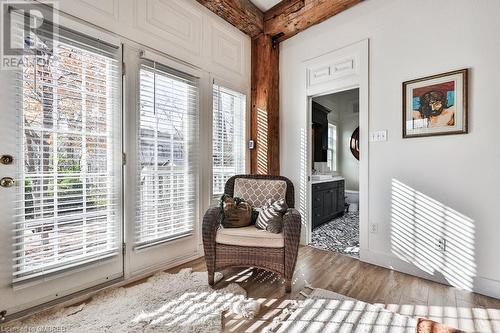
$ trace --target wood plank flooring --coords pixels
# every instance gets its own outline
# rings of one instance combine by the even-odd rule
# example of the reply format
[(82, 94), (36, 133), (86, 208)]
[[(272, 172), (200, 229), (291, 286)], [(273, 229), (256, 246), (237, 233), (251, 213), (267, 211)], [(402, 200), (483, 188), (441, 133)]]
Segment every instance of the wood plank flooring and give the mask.
[[(471, 318), (460, 318), (462, 312), (469, 316), (472, 311), (464, 311), (472, 308), (479, 309), (500, 309), (500, 300), (469, 292), (409, 275), (365, 263), (350, 257), (306, 246), (300, 248), (291, 294), (285, 294), (282, 280), (274, 274), (258, 269), (233, 268), (222, 271), (224, 279), (216, 284), (216, 288), (221, 288), (232, 282), (238, 283), (246, 290), (249, 297), (260, 300), (262, 307), (260, 314), (252, 320), (243, 320), (227, 316), (224, 320), (225, 332), (257, 332), (269, 324), (272, 320), (291, 299), (302, 299), (299, 293), (308, 283), (314, 287), (326, 289), (369, 303), (383, 304), (386, 308), (403, 314), (424, 316), (456, 327)], [(166, 271), (174, 273), (185, 267), (191, 267), (196, 271), (206, 271), (205, 259), (201, 258)], [(450, 311), (455, 314), (449, 315)]]

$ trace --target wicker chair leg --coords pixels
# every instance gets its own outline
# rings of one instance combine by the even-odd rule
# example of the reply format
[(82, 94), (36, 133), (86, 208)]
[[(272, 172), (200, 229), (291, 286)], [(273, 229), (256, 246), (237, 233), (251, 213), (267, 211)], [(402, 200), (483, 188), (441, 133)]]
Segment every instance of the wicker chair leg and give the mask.
[(292, 283), (291, 279), (285, 279), (285, 291), (286, 293), (290, 293), (292, 288)]
[(208, 269), (208, 284), (211, 286), (215, 285), (214, 284), (214, 270)]

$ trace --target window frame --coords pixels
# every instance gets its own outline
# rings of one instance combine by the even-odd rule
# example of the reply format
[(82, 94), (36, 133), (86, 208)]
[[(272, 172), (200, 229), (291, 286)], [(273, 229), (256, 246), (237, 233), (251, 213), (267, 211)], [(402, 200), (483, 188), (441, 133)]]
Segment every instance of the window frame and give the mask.
[[(214, 201), (218, 200), (224, 192), (220, 193), (214, 193), (214, 150), (213, 152), (214, 144), (214, 139), (213, 135), (214, 129), (214, 116), (216, 111), (215, 106), (213, 103), (215, 97), (216, 87), (219, 87), (219, 89), (226, 90), (230, 93), (240, 94), (243, 99), (241, 106), (242, 117), (244, 124), (242, 128), (240, 127), (242, 133), (240, 137), (244, 140), (241, 144), (242, 153), (244, 161), (244, 169), (240, 172), (237, 171), (235, 174), (242, 173), (246, 173), (249, 169), (249, 157), (247, 144), (248, 142), (248, 128), (249, 124), (248, 117), (248, 98), (247, 94), (240, 91), (239, 89), (237, 90), (219, 83), (218, 81), (213, 80), (212, 85), (212, 94), (211, 127), (211, 138), (210, 142), (211, 146), (211, 154), (210, 159), (212, 175), (211, 176), (211, 196)], [(237, 156), (235, 155), (233, 149), (233, 156)]]
[[(105, 95), (110, 99), (114, 99), (111, 107), (105, 114), (109, 121), (106, 133), (93, 132), (91, 133), (83, 129), (86, 125), (80, 122), (82, 129), (79, 133), (69, 130), (65, 131), (58, 128), (49, 129), (42, 126), (39, 130), (59, 136), (74, 136), (83, 139), (90, 136), (107, 138), (106, 144), (111, 144), (110, 150), (113, 155), (106, 160), (111, 169), (106, 171), (110, 188), (108, 192), (112, 191), (111, 201), (107, 206), (113, 205), (111, 225), (114, 229), (112, 242), (114, 247), (98, 255), (79, 256), (65, 263), (49, 264), (45, 267), (35, 268), (33, 272), (14, 275), (12, 284), (16, 286), (37, 284), (48, 278), (63, 276), (87, 267), (89, 268), (99, 265), (104, 261), (121, 257), (120, 245), (123, 241), (123, 217), (121, 204), (123, 195), (121, 154), (122, 150), (122, 135), (123, 127), (115, 125), (122, 123), (122, 65), (122, 45), (120, 41), (106, 33), (98, 32), (87, 26), (61, 16), (57, 24), (47, 23), (52, 26), (57, 33), (55, 43), (62, 43), (65, 48), (76, 48), (84, 52), (92, 53), (96, 56), (107, 57), (116, 69), (109, 82), (115, 91), (110, 95)], [(19, 162), (16, 173), (18, 178), (25, 180), (26, 174), (24, 168), (25, 152), (17, 152)], [(20, 147), (25, 147), (24, 137), (25, 125), (23, 125), (16, 140)], [(82, 209), (85, 209), (88, 198), (85, 197), (86, 189), (82, 187)], [(24, 103), (20, 102), (18, 117), (24, 118)], [(88, 170), (74, 173), (73, 179), (89, 174)], [(17, 256), (13, 253), (14, 265), (19, 266), (18, 260), (22, 260), (25, 256)], [(24, 96), (24, 86), (17, 87), (20, 96)], [(25, 197), (25, 186), (19, 189), (20, 196)], [(27, 219), (23, 221), (15, 219), (15, 225), (27, 223)], [(25, 198), (23, 203), (15, 209), (25, 210)], [(52, 172), (59, 179), (65, 172)], [(17, 235), (13, 238), (16, 243), (22, 236)], [(57, 84), (56, 89), (65, 89), (63, 85)], [(20, 245), (16, 245), (15, 252), (20, 251)], [(85, 234), (85, 230), (76, 232)], [(69, 225), (73, 222), (62, 222)], [(52, 108), (57, 110), (57, 104)], [(71, 88), (65, 87), (69, 92)], [(84, 144), (80, 147), (83, 151)], [(84, 239), (81, 244), (86, 244)], [(82, 181), (84, 187), (86, 182)]]
[[(193, 177), (195, 184), (194, 189), (194, 193), (199, 193), (200, 185), (200, 171), (202, 162), (200, 153), (201, 147), (201, 136), (200, 132), (201, 112), (203, 100), (202, 97), (202, 79), (198, 72), (192, 70), (188, 67), (169, 61), (163, 57), (152, 52), (146, 51), (141, 51), (136, 75), (137, 85), (135, 93), (137, 98), (136, 103), (133, 107), (135, 111), (135, 140), (134, 144), (137, 152), (133, 158), (135, 162), (136, 171), (134, 180), (136, 195), (130, 200), (134, 202), (135, 212), (138, 212), (137, 201), (139, 188), (137, 185), (138, 168), (140, 159), (137, 150), (140, 144), (140, 114), (139, 109), (140, 105), (141, 83), (140, 75), (142, 67), (146, 64), (155, 64), (159, 71), (164, 71), (167, 75), (178, 76), (179, 78), (188, 77), (196, 81), (197, 95), (196, 124), (194, 129), (196, 138), (196, 145), (197, 151), (195, 171)], [(191, 231), (177, 235), (162, 237), (147, 241), (138, 241), (136, 231), (138, 219), (134, 213), (132, 222), (128, 219), (130, 226), (127, 227), (132, 231), (132, 237), (128, 240), (135, 251), (140, 251), (155, 247), (159, 245), (164, 245), (177, 240), (187, 238), (192, 238), (198, 231), (197, 221), (199, 220), (200, 198), (195, 195), (194, 202), (194, 216)], [(187, 142), (192, 138), (188, 138), (183, 142)], [(188, 157), (185, 161), (189, 161)]]
[(209, 95), (210, 103), (208, 104), (210, 107), (210, 112), (208, 112), (208, 120), (207, 124), (210, 124), (209, 129), (209, 141), (208, 160), (209, 174), (207, 174), (208, 180), (210, 183), (208, 191), (208, 202), (210, 206), (218, 204), (220, 197), (218, 194), (213, 194), (213, 140), (213, 93), (214, 85), (221, 86), (227, 89), (240, 93), (245, 96), (245, 132), (244, 136), (245, 140), (244, 148), (245, 154), (245, 168), (244, 173), (247, 174), (251, 171), (250, 159), (251, 149), (248, 148), (248, 144), (250, 139), (250, 125), (251, 121), (250, 102), (250, 89), (248, 86), (240, 84), (236, 84), (213, 74), (210, 75)]

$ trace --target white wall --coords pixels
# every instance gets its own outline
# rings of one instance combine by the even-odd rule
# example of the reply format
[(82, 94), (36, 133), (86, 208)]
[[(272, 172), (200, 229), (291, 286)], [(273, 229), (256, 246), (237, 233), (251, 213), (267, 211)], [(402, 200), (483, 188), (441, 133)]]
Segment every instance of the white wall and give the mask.
[(350, 149), (350, 143), (352, 134), (359, 125), (359, 119), (358, 114), (348, 114), (344, 113), (339, 123), (340, 124), (339, 133), (339, 150), (338, 155), (339, 171), (340, 175), (344, 177), (345, 181), (345, 190), (358, 191), (359, 189), (359, 162), (353, 155)]
[[(475, 1), (471, 0), (368, 0), (282, 43), (280, 48), (280, 105), (284, 116), (280, 117), (281, 155), (281, 172), (297, 184), (300, 180), (300, 133), (304, 131), (305, 98), (303, 94), (305, 83), (302, 62), (366, 38), (370, 39), (370, 130), (388, 129), (388, 142), (369, 143), (369, 223), (378, 223), (378, 233), (369, 233), (368, 250), (361, 254), (363, 260), (495, 296), (500, 298), (500, 266), (498, 256), (500, 252), (498, 210), (500, 199), (500, 150), (495, 146), (500, 140), (500, 114), (495, 97), (500, 89), (500, 64), (499, 21), (495, 15), (500, 11), (500, 2), (496, 0)], [(402, 139), (401, 129), (402, 115), (401, 85), (403, 81), (462, 68), (470, 68), (469, 92), (470, 134), (408, 139)], [(446, 237), (447, 247), (444, 253), (435, 249), (438, 237)]]

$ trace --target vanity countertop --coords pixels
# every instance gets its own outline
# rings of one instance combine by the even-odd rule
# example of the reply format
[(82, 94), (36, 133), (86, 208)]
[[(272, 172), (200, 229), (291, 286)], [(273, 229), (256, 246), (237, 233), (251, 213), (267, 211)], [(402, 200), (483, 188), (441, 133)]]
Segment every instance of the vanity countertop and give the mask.
[(329, 182), (344, 180), (344, 177), (339, 176), (335, 176), (333, 177), (328, 179), (316, 180), (311, 180), (312, 185), (313, 184)]

